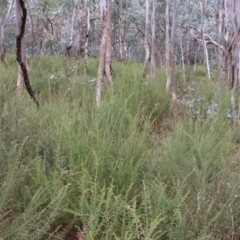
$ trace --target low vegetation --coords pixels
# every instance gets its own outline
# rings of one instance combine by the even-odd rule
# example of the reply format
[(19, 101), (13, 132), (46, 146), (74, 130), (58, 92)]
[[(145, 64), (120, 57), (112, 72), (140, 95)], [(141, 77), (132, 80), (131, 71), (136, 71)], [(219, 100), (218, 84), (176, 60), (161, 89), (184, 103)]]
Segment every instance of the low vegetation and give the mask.
[(99, 109), (95, 105), (95, 88), (98, 62), (94, 59), (90, 59), (88, 76), (83, 78), (83, 65), (59, 57), (47, 56), (43, 58), (28, 59), (29, 75), (33, 89), (37, 92), (40, 105), (38, 110), (26, 93), (17, 101), (14, 96), (17, 73), (17, 65), (14, 56), (9, 55), (7, 67), (0, 65), (0, 88), (3, 92), (1, 96), (0, 123), (0, 240), (51, 239), (86, 240), (105, 239), (125, 240), (146, 239), (162, 240), (223, 239), (240, 239), (240, 169), (239, 156), (240, 128), (232, 129), (229, 110), (230, 97), (226, 86), (222, 86), (220, 98), (216, 100), (215, 91), (218, 87), (215, 80), (208, 81), (202, 73), (203, 69), (199, 67), (194, 75), (190, 70), (186, 75), (186, 81), (181, 80), (180, 69), (178, 75), (178, 91), (180, 111), (178, 119), (173, 119), (171, 112), (170, 94), (165, 92), (165, 71), (160, 69), (157, 73), (157, 84), (145, 86), (142, 80), (140, 64), (134, 63), (122, 64), (114, 61), (113, 68), (114, 90), (104, 86), (103, 100)]

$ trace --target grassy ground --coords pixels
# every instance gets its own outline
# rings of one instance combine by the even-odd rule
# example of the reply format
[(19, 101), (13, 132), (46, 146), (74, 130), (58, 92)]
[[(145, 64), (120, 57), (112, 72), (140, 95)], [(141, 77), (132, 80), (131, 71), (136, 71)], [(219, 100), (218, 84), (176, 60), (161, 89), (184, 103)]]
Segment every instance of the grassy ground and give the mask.
[(181, 81), (181, 72), (178, 73), (178, 93), (181, 109), (179, 119), (173, 119), (171, 115), (170, 96), (165, 91), (165, 77), (164, 70), (157, 70), (157, 86), (145, 86), (142, 81), (140, 64), (130, 63), (125, 65), (115, 62), (113, 68), (114, 90), (104, 86), (102, 103), (99, 109), (95, 106), (95, 89), (97, 69), (97, 60), (89, 60), (89, 76), (83, 78), (83, 65), (57, 57), (49, 57), (29, 59), (29, 73), (32, 86), (37, 93), (41, 106), (38, 111), (25, 91), (21, 99), (15, 100), (14, 95), (17, 72), (17, 65), (13, 56), (8, 56), (8, 67), (0, 66), (0, 89), (4, 90), (1, 98), (0, 125), (0, 239), (8, 240), (57, 239), (95, 240), (100, 239), (132, 240), (143, 239), (148, 240), (235, 239), (240, 239), (240, 172), (239, 155), (240, 129), (231, 129), (231, 122), (227, 117), (227, 110), (230, 105), (227, 87), (223, 87), (217, 104), (214, 100), (217, 84), (216, 80), (206, 81), (203, 68), (199, 67), (195, 75), (191, 73), (186, 75), (186, 82)]

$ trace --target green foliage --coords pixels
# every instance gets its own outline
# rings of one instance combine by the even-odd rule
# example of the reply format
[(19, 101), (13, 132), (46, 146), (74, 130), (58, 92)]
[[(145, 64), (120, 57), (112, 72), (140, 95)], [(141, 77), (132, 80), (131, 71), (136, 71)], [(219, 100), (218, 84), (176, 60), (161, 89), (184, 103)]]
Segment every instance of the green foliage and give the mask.
[[(239, 227), (239, 165), (238, 161), (239, 147), (239, 131), (231, 129), (225, 110), (229, 106), (228, 93), (222, 94), (218, 102), (218, 108), (214, 117), (207, 117), (201, 112), (193, 120), (185, 111), (177, 122), (170, 117), (170, 96), (165, 91), (165, 70), (157, 70), (157, 86), (145, 86), (142, 80), (140, 65), (130, 62), (125, 65), (117, 62), (113, 63), (114, 90), (104, 84), (102, 105), (97, 109), (94, 101), (98, 62), (94, 59), (89, 60), (89, 76), (83, 77), (83, 65), (57, 57), (47, 56), (43, 58), (30, 59), (29, 74), (33, 89), (38, 92), (41, 105), (40, 110), (36, 109), (30, 98), (25, 94), (17, 101), (13, 98), (17, 67), (14, 59), (10, 54), (7, 68), (0, 65), (1, 74), (0, 89), (3, 89), (3, 104), (0, 111), (0, 239), (78, 239), (107, 239), (237, 239), (240, 235)], [(204, 95), (207, 88), (199, 79), (190, 93), (192, 99), (203, 95), (206, 99), (199, 102), (199, 108), (207, 111), (207, 99), (213, 100), (211, 90)]]
[[(236, 208), (236, 202), (239, 202), (238, 195), (238, 188), (232, 187), (232, 182), (229, 186), (227, 183), (231, 178), (232, 173), (234, 166), (234, 146), (231, 141), (232, 135), (228, 122), (223, 120), (221, 116), (214, 119), (210, 119), (206, 121), (198, 120), (194, 123), (185, 118), (184, 124), (180, 123), (175, 126), (174, 135), (167, 138), (163, 143), (164, 152), (161, 164), (160, 175), (165, 176), (165, 182), (173, 189), (180, 184), (183, 192), (188, 195), (185, 201), (185, 209), (181, 210), (181, 215), (184, 211), (185, 215), (180, 217), (184, 218), (179, 223), (174, 220), (175, 228), (170, 230), (176, 236), (182, 236), (182, 239), (206, 238), (207, 236), (213, 239), (220, 239), (223, 233), (218, 229), (231, 229), (232, 222), (227, 215), (231, 208)], [(237, 222), (237, 215), (232, 217)], [(178, 191), (178, 187), (175, 191), (174, 196)], [(188, 232), (184, 232), (184, 229), (188, 229)], [(234, 211), (239, 211), (238, 207)], [(233, 205), (229, 206), (230, 201)], [(207, 230), (211, 227), (211, 231)]]

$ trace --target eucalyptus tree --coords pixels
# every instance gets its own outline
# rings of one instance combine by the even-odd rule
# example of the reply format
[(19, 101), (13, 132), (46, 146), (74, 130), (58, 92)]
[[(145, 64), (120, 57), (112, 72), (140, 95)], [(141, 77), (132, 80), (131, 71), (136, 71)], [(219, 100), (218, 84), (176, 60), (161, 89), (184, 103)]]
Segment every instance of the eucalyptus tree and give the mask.
[(172, 6), (172, 17), (171, 32), (170, 29), (169, 19), (170, 5), (169, 0), (166, 0), (165, 3), (166, 7), (165, 8), (165, 15), (166, 23), (165, 27), (166, 31), (166, 38), (165, 42), (166, 46), (166, 78), (167, 76), (166, 85), (166, 91), (169, 91), (171, 85), (172, 101), (173, 108), (172, 108), (174, 116), (175, 117), (177, 116), (178, 108), (177, 98), (176, 91), (176, 64), (177, 60), (175, 52), (175, 37), (176, 27), (177, 7), (177, 0), (174, 0)]
[(73, 3), (74, 6), (73, 7), (72, 17), (71, 24), (71, 29), (70, 34), (69, 43), (66, 47), (66, 50), (65, 55), (69, 57), (70, 59), (70, 51), (72, 48), (73, 42), (74, 30), (74, 26), (76, 14), (76, 9), (78, 5), (78, 0), (74, 0)]
[(166, 21), (165, 25), (166, 31), (165, 29), (166, 34), (165, 45), (166, 51), (165, 56), (166, 54), (166, 61), (165, 65), (166, 69), (166, 90), (168, 91), (170, 87), (171, 83), (170, 68), (170, 44), (169, 27), (169, 0), (165, 0), (166, 7), (165, 8), (165, 17)]
[(126, 62), (127, 54), (125, 44), (125, 24), (126, 14), (126, 10), (125, 10), (128, 4), (128, 1), (126, 0), (125, 5), (125, 9), (124, 6), (123, 0), (119, 0), (120, 21), (120, 45), (119, 47), (121, 60), (125, 63)]
[(111, 29), (111, 24), (112, 4), (112, 0), (100, 0), (99, 5), (100, 6), (101, 18), (103, 26), (101, 45), (100, 53), (99, 57), (98, 78), (97, 82), (96, 95), (96, 100), (97, 106), (99, 106), (101, 101), (102, 93), (102, 83), (105, 75), (107, 82), (111, 87), (113, 85), (111, 71), (111, 60), (112, 62), (111, 53), (112, 48), (111, 43), (111, 35), (110, 37)]
[(153, 84), (156, 84), (156, 19), (155, 21), (156, 15), (156, 0), (151, 0), (151, 19), (150, 17), (151, 23), (151, 76)]
[(89, 0), (85, 0), (85, 10), (87, 26), (86, 36), (85, 47), (85, 57), (84, 72), (84, 76), (88, 75), (87, 74), (88, 66), (88, 49), (89, 39), (90, 23), (90, 2)]
[(8, 10), (5, 18), (1, 26), (0, 39), (0, 49), (1, 61), (5, 63), (6, 63), (5, 50), (5, 28), (7, 24), (10, 17), (10, 14), (13, 7), (14, 1), (15, 0), (9, 0), (8, 4), (9, 6), (8, 5)]
[[(232, 111), (232, 115), (233, 125), (236, 126), (236, 118), (235, 93), (237, 86), (240, 82), (240, 15), (239, 11), (240, 7), (240, 0), (230, 0), (224, 2), (225, 21), (224, 22), (224, 33), (225, 31), (224, 37), (226, 46), (225, 51), (225, 67), (227, 75), (230, 78), (231, 75), (232, 87), (231, 95)], [(240, 118), (240, 114), (238, 117)]]
[(143, 67), (143, 72), (142, 74), (145, 81), (145, 84), (148, 84), (148, 80), (147, 69), (148, 64), (150, 60), (150, 51), (151, 47), (150, 42), (150, 22), (151, 18), (150, 1), (152, 0), (146, 0), (145, 3), (146, 7), (145, 14), (145, 42), (144, 40), (145, 48), (145, 59)]
[(176, 27), (177, 9), (177, 0), (173, 0), (172, 10), (173, 8), (172, 15), (173, 13), (172, 22), (171, 30), (170, 47), (171, 51), (170, 49), (171, 55), (170, 53), (171, 58), (171, 62), (172, 72), (171, 77), (172, 91), (172, 95), (173, 113), (175, 118), (178, 114), (178, 107), (176, 91), (176, 64), (177, 60), (175, 52), (175, 35)]
[(156, 57), (155, 53), (156, 49), (156, 24), (155, 20), (156, 6), (156, 1), (154, 0), (146, 0), (145, 5), (146, 5), (145, 18), (146, 23), (145, 24), (145, 59), (143, 68), (143, 72), (142, 74), (146, 84), (148, 83), (147, 67), (149, 62), (150, 60), (151, 62), (151, 79), (154, 85), (156, 82)]
[[(84, 76), (86, 76), (88, 71), (88, 62), (89, 50), (88, 50), (90, 43), (91, 38), (94, 33), (96, 34), (96, 31), (91, 32), (91, 23), (100, 19), (99, 9), (97, 4), (93, 3), (92, 4), (90, 0), (85, 0), (84, 7), (84, 11), (83, 11), (85, 15), (84, 19), (85, 19), (82, 23), (80, 29), (81, 27), (81, 33), (83, 33), (83, 31), (86, 27), (85, 34), (84, 55)], [(79, 43), (80, 45), (80, 42)]]
[(209, 80), (211, 77), (210, 67), (209, 62), (209, 57), (207, 47), (206, 40), (204, 34), (205, 33), (204, 26), (204, 16), (205, 4), (205, 0), (199, 0), (200, 9), (201, 13), (201, 34), (202, 44), (204, 55), (204, 64), (207, 72), (207, 76)]

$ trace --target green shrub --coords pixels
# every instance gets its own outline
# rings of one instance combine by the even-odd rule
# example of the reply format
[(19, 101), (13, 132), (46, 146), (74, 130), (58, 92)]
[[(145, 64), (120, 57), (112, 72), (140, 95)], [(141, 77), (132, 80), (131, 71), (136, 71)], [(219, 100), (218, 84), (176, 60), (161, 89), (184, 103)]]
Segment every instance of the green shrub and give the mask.
[[(0, 65), (1, 76), (0, 87), (4, 93), (0, 114), (0, 239), (66, 239), (80, 237), (87, 239), (221, 239), (238, 239), (240, 235), (239, 224), (239, 164), (238, 127), (233, 131), (225, 114), (230, 103), (229, 94), (226, 89), (220, 94), (215, 114), (206, 116), (207, 104), (214, 99), (217, 86), (215, 82), (207, 81), (202, 73), (202, 67), (198, 68), (196, 82), (191, 97), (205, 96), (205, 102), (201, 102), (201, 110), (195, 119), (184, 109), (179, 119), (172, 119), (170, 109), (170, 94), (165, 92), (165, 69), (157, 69), (157, 82), (155, 86), (142, 84), (141, 65), (130, 62), (125, 65), (118, 62), (113, 63), (114, 89), (110, 88), (104, 83), (102, 104), (98, 109), (95, 105), (95, 92), (98, 61), (94, 59), (89, 59), (89, 74), (83, 77), (83, 64), (54, 56), (49, 56), (30, 59), (29, 66), (29, 75), (33, 89), (38, 93), (41, 105), (39, 110), (25, 92), (19, 100), (14, 99), (15, 82), (17, 74), (17, 66), (13, 56), (9, 54), (7, 67)], [(178, 82), (182, 76), (178, 72)]]

